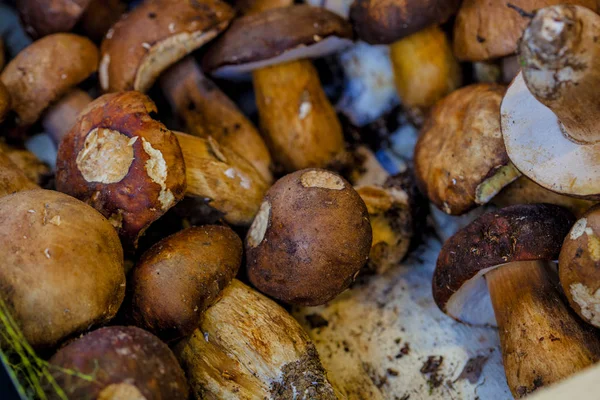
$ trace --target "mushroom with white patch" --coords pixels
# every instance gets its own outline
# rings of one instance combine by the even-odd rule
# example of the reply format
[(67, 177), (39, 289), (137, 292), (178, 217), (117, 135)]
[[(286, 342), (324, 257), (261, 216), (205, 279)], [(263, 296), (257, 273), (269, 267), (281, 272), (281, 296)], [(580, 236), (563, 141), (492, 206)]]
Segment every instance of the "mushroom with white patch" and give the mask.
[(219, 77), (233, 77), (252, 71), (253, 80), (261, 127), (272, 156), (288, 172), (311, 167), (326, 167), (345, 150), (341, 125), (334, 110), (324, 92), (316, 70), (310, 59), (333, 53), (351, 45), (353, 35), (351, 25), (339, 16), (325, 9), (303, 5), (291, 5), (244, 16), (235, 20), (227, 31), (211, 45), (203, 60), (203, 69)]
[(559, 258), (559, 277), (564, 292), (574, 310), (586, 321), (596, 327), (600, 327), (600, 277), (597, 270), (600, 265), (600, 207), (596, 206), (584, 214), (574, 225), (565, 240)]
[(451, 215), (461, 215), (478, 206), (486, 204), (504, 187), (519, 177), (521, 173), (511, 164), (505, 148), (500, 127), (499, 109), (506, 88), (493, 84), (474, 84), (455, 91), (436, 104), (418, 139), (414, 154), (415, 168), (418, 183), (423, 192), (438, 208)]
[(595, 199), (600, 198), (600, 182), (597, 178), (600, 173), (598, 117), (596, 110), (600, 101), (596, 88), (600, 82), (597, 65), (600, 46), (596, 40), (600, 32), (600, 16), (589, 9), (580, 6), (558, 5), (538, 10), (525, 31), (519, 47), (522, 64), (522, 71), (508, 89), (501, 106), (502, 133), (509, 157), (518, 170), (540, 185), (557, 193)]
[(246, 239), (247, 265), (250, 281), (261, 291), (284, 302), (303, 305), (318, 305), (329, 301), (348, 287), (355, 276), (367, 261), (372, 241), (372, 231), (365, 203), (351, 185), (340, 176), (330, 171), (318, 169), (305, 169), (285, 176), (275, 183), (268, 191), (258, 214), (249, 231)]
[(600, 341), (593, 329), (581, 321), (562, 299), (556, 283), (557, 277), (552, 261), (557, 257), (564, 239), (574, 221), (573, 216), (563, 208), (553, 205), (536, 204), (512, 206), (485, 214), (458, 232), (445, 243), (439, 255), (433, 279), (433, 297), (440, 309), (453, 318), (466, 323), (498, 325), (505, 372), (510, 389), (516, 398), (521, 398), (543, 386), (552, 384), (600, 360)]

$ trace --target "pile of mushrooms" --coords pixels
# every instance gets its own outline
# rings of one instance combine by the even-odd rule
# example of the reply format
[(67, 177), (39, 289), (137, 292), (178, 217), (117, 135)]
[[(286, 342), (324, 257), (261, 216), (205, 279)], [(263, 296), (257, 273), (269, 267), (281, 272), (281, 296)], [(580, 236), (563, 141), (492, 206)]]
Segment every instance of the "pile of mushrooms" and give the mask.
[[(0, 11), (21, 19), (19, 47), (0, 35), (0, 312), (0, 353), (20, 391), (30, 396), (77, 399), (274, 399), (410, 398), (404, 393), (385, 392), (386, 381), (364, 366), (348, 366), (348, 376), (322, 362), (324, 348), (338, 346), (301, 325), (308, 314), (320, 330), (329, 324), (312, 309), (333, 310), (339, 325), (345, 322), (335, 301), (375, 282), (385, 282), (427, 237), (440, 241), (429, 300), (452, 319), (473, 326), (496, 326), (508, 389), (516, 399), (562, 380), (600, 360), (600, 189), (595, 110), (600, 102), (596, 67), (600, 21), (596, 2), (586, 0), (493, 2), (428, 0), (324, 2), (321, 7), (284, 0), (143, 0), (138, 2), (85, 0), (16, 1)], [(371, 83), (395, 87), (401, 104), (386, 114), (357, 119), (341, 116), (338, 83), (348, 81), (338, 63), (353, 62), (360, 71), (361, 61), (338, 55), (345, 50), (389, 45), (389, 60), (395, 83), (369, 76), (369, 69), (355, 73), (356, 85)], [(395, 151), (396, 125), (418, 128), (412, 147), (391, 167), (385, 157)], [(39, 159), (33, 136), (43, 130), (57, 156), (47, 165)], [(446, 241), (434, 227), (442, 214), (462, 224)], [(402, 372), (388, 368), (387, 374), (402, 380)], [(382, 329), (400, 329), (383, 321)]]

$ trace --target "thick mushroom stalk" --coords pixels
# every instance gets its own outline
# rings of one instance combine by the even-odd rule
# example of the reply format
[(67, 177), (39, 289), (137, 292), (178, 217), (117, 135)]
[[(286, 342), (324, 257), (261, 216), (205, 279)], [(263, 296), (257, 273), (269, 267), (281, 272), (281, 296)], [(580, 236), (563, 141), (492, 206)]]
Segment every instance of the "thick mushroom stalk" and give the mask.
[[(485, 214), (458, 232), (445, 243), (439, 255), (433, 281), (434, 299), (440, 308), (455, 319), (476, 324), (498, 324), (505, 372), (510, 389), (515, 397), (520, 398), (543, 386), (556, 382), (600, 360), (600, 341), (593, 330), (582, 322), (563, 301), (557, 286), (557, 277), (550, 261), (558, 257), (562, 242), (574, 220), (570, 213), (558, 206), (537, 204), (513, 206)], [(494, 310), (486, 309), (484, 276)]]
[(600, 98), (596, 89), (600, 84), (599, 62), (600, 54), (600, 45), (596, 42), (600, 31), (600, 16), (592, 11), (582, 7), (562, 5), (539, 10), (524, 33), (520, 48), (523, 76), (529, 90), (540, 102), (552, 110), (564, 128), (564, 133), (574, 141), (582, 143), (597, 143), (600, 139), (600, 113), (594, 111), (600, 109)]

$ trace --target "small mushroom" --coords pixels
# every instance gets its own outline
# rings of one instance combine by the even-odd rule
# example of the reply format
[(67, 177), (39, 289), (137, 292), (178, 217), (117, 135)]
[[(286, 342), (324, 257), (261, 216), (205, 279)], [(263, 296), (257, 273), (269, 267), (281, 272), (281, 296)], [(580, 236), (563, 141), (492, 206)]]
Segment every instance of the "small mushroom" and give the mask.
[(596, 206), (588, 211), (576, 222), (567, 236), (562, 247), (559, 258), (559, 273), (561, 285), (572, 308), (586, 321), (596, 327), (600, 327), (600, 282), (598, 271), (600, 264), (600, 207)]
[(151, 331), (163, 339), (171, 341), (191, 334), (197, 327), (205, 310), (216, 302), (220, 297), (221, 292), (234, 278), (241, 264), (243, 248), (242, 241), (230, 228), (222, 226), (205, 226), (188, 228), (168, 237), (157, 243), (146, 252), (134, 268), (131, 279), (132, 300), (130, 313), (136, 325)]
[(348, 287), (357, 273), (366, 264), (372, 241), (372, 232), (365, 203), (348, 182), (333, 172), (317, 169), (306, 169), (287, 175), (276, 182), (268, 191), (246, 238), (247, 264), (249, 279), (260, 291), (284, 302), (301, 305), (319, 305), (331, 300)]
[(183, 122), (186, 133), (203, 138), (213, 137), (216, 141), (245, 157), (259, 171), (266, 182), (271, 183), (273, 179), (271, 171), (272, 163), (270, 154), (261, 136), (254, 126), (228, 97), (210, 80), (205, 77), (193, 58), (188, 57), (171, 68), (160, 77), (161, 86), (174, 112)]
[[(3, 228), (0, 232), (0, 257), (2, 261), (0, 272), (0, 287), (9, 288), (0, 295), (29, 343), (37, 349), (47, 349), (55, 346), (67, 337), (85, 330), (92, 326), (105, 323), (114, 317), (124, 297), (125, 281), (123, 251), (117, 235), (111, 224), (92, 208), (78, 200), (58, 192), (36, 189), (31, 181), (28, 185), (13, 188), (21, 191), (0, 198), (0, 220)], [(0, 189), (4, 186), (0, 176)]]
[(344, 142), (341, 126), (334, 110), (324, 92), (316, 70), (309, 59), (332, 53), (352, 44), (352, 30), (350, 24), (342, 18), (325, 9), (302, 5), (272, 9), (236, 19), (228, 30), (210, 47), (203, 60), (203, 68), (218, 77), (230, 77), (252, 71), (256, 99), (262, 132), (273, 157), (288, 172), (310, 167), (325, 167), (344, 151)]
[(26, 29), (30, 36), (37, 38), (56, 33), (63, 32), (69, 32), (75, 25), (88, 6), (94, 0), (17, 0), (16, 5)]
[(257, 211), (267, 186), (258, 172), (250, 163), (236, 153), (217, 144), (212, 138), (204, 139), (180, 133), (174, 134), (150, 115), (157, 111), (153, 102), (140, 92), (120, 92), (102, 96), (91, 103), (80, 115), (76, 123), (61, 143), (58, 153), (56, 180), (58, 189), (85, 201), (92, 205), (110, 220), (118, 230), (127, 248), (135, 248), (138, 239), (149, 225), (182, 199), (184, 194), (204, 199), (207, 205), (222, 212), (226, 221), (239, 225), (249, 225)]
[(59, 350), (50, 360), (52, 375), (67, 397), (72, 399), (125, 400), (140, 400), (161, 399), (184, 400), (188, 398), (189, 388), (183, 371), (169, 347), (153, 335), (137, 327), (112, 326), (95, 330), (75, 340)]
[(515, 166), (525, 175), (538, 184), (557, 193), (593, 199), (600, 199), (600, 182), (597, 178), (600, 173), (598, 118), (595, 111), (599, 103), (600, 97), (594, 88), (600, 83), (600, 76), (596, 67), (600, 45), (597, 41), (600, 31), (600, 16), (587, 8), (570, 5), (558, 5), (538, 10), (525, 32), (520, 45), (522, 71), (509, 87), (502, 103), (501, 111), (502, 131), (508, 155)]
[(145, 92), (152, 86), (161, 73), (176, 62), (213, 39), (228, 26), (234, 15), (233, 9), (225, 3), (218, 0), (201, 0), (189, 1), (167, 0), (148, 0), (121, 18), (107, 33), (101, 45), (101, 62), (99, 68), (99, 78), (102, 89), (106, 92), (133, 90)]
[(207, 398), (222, 399), (266, 399), (271, 400), (301, 398), (327, 400), (333, 400), (338, 398), (327, 378), (314, 345), (297, 321), (276, 303), (234, 279), (221, 293), (219, 300), (207, 310), (199, 320), (199, 327), (189, 336), (183, 339), (174, 346), (174, 351), (187, 375), (192, 389), (192, 397), (199, 400)]
[(15, 165), (20, 170), (21, 170), (30, 181), (39, 185), (43, 185), (49, 180), (51, 173), (49, 166), (37, 158), (35, 154), (23, 148), (10, 146), (1, 141), (0, 142), (0, 152), (4, 153)]
[(436, 105), (422, 130), (417, 143), (414, 157), (417, 180), (422, 190), (438, 208), (451, 215), (460, 215), (480, 205), (486, 204), (504, 187), (519, 177), (520, 173), (511, 164), (505, 149), (500, 128), (499, 109), (505, 89), (501, 86), (492, 84), (476, 84), (459, 89), (449, 95)]
[(600, 360), (600, 341), (593, 329), (582, 322), (562, 299), (557, 286), (556, 272), (551, 261), (557, 258), (564, 238), (575, 220), (567, 210), (553, 205), (536, 204), (513, 206), (485, 214), (458, 232), (445, 243), (439, 255), (433, 278), (433, 297), (440, 309), (457, 320), (473, 324), (498, 325), (505, 372), (509, 387), (516, 398), (524, 397), (540, 387), (552, 384)]
[(0, 197), (15, 193), (22, 190), (29, 190), (39, 188), (14, 162), (4, 149), (0, 147)]
[[(10, 94), (12, 101), (11, 109), (16, 114), (15, 123), (18, 128), (26, 129), (43, 117), (45, 110), (54, 108), (53, 113), (61, 113), (62, 108), (60, 104), (53, 105), (59, 101), (72, 90), (76, 90), (82, 96), (89, 98), (86, 93), (73, 89), (97, 70), (99, 57), (97, 48), (89, 39), (72, 34), (60, 33), (44, 37), (25, 48), (7, 65), (0, 75), (0, 79)], [(48, 125), (49, 132), (54, 138), (56, 142), (60, 141), (60, 137), (70, 128), (69, 122), (66, 118), (62, 124)]]
[(350, 12), (350, 17), (359, 37), (371, 44), (390, 44), (390, 57), (392, 61), (397, 89), (403, 103), (413, 114), (420, 115), (440, 99), (461, 85), (461, 74), (460, 67), (453, 54), (448, 38), (438, 25), (448, 20), (458, 9), (461, 1), (453, 0), (410, 0), (390, 1), (358, 0), (353, 3)]

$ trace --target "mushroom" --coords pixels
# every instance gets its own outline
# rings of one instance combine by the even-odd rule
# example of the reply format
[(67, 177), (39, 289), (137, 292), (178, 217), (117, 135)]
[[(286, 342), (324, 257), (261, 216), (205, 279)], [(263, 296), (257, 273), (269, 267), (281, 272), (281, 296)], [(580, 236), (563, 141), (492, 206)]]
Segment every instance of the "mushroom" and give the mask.
[(5, 149), (0, 148), (0, 197), (15, 193), (22, 190), (29, 190), (38, 188), (38, 186), (31, 180), (28, 177), (13, 161), (5, 151)]
[(360, 38), (370, 44), (390, 44), (390, 56), (393, 66), (397, 90), (404, 105), (417, 117), (432, 106), (440, 99), (461, 85), (461, 74), (460, 67), (452, 52), (451, 46), (446, 35), (438, 26), (448, 20), (458, 9), (461, 1), (427, 0), (422, 1), (412, 0), (390, 1), (358, 0), (353, 3), (350, 12), (351, 21)]
[[(86, 93), (74, 88), (97, 70), (99, 57), (97, 48), (89, 39), (76, 35), (64, 33), (59, 33), (42, 38), (24, 49), (7, 65), (0, 75), (0, 79), (10, 94), (12, 101), (11, 109), (16, 114), (15, 123), (18, 129), (26, 129), (43, 117), (45, 110), (50, 109), (50, 115), (56, 115), (51, 119), (59, 123), (45, 124), (45, 128), (55, 141), (59, 142), (61, 137), (69, 128), (69, 99), (73, 96), (86, 98), (88, 102), (92, 99)], [(61, 102), (64, 98), (66, 106)]]
[[(594, 331), (577, 317), (563, 300), (557, 286), (556, 273), (551, 261), (557, 257), (563, 240), (575, 220), (570, 213), (559, 206), (536, 204), (513, 206), (485, 214), (452, 236), (443, 246), (438, 258), (433, 278), (433, 297), (439, 308), (454, 319), (476, 325), (489, 324), (498, 326), (505, 372), (509, 387), (516, 398), (520, 398), (543, 386), (552, 384), (600, 360), (600, 341)], [(486, 284), (491, 300), (487, 298)]]
[(596, 206), (584, 214), (574, 225), (563, 243), (559, 258), (559, 278), (565, 294), (570, 304), (580, 317), (595, 327), (600, 327), (600, 288), (600, 280), (598, 276), (598, 269), (600, 258), (600, 207)]
[(56, 179), (57, 188), (92, 205), (111, 221), (118, 230), (127, 249), (135, 248), (138, 240), (148, 226), (178, 202), (185, 194), (203, 199), (207, 205), (222, 212), (226, 221), (238, 225), (249, 225), (257, 211), (267, 186), (260, 175), (249, 162), (229, 149), (219, 146), (212, 138), (204, 139), (181, 133), (174, 134), (161, 123), (153, 119), (151, 114), (157, 111), (153, 102), (143, 94), (134, 91), (107, 94), (93, 101), (80, 115), (74, 126), (62, 141), (58, 151)]
[(10, 94), (8, 90), (0, 79), (0, 123), (4, 121), (11, 108), (11, 99)]
[(80, 399), (114, 399), (142, 400), (149, 399), (163, 399), (184, 400), (188, 398), (189, 388), (183, 371), (169, 347), (153, 335), (137, 327), (112, 326), (95, 330), (75, 340), (59, 350), (50, 360), (52, 375), (64, 393), (65, 398)]
[(234, 279), (221, 293), (218, 301), (206, 310), (199, 320), (199, 327), (189, 336), (183, 339), (174, 346), (174, 351), (189, 379), (194, 399), (214, 398), (225, 399), (292, 399), (296, 397), (310, 399), (333, 400), (338, 398), (327, 378), (314, 345), (296, 320), (277, 304), (239, 281)]
[(295, 5), (287, 7), (273, 9), (235, 19), (231, 26), (208, 50), (203, 61), (203, 68), (218, 77), (231, 77), (253, 70), (253, 80), (262, 133), (274, 159), (288, 172), (310, 167), (325, 167), (344, 151), (344, 142), (341, 126), (334, 110), (324, 92), (316, 70), (309, 59), (326, 55), (339, 50), (351, 44), (352, 32), (350, 24), (342, 18), (327, 10), (305, 5)]
[(223, 226), (203, 226), (189, 228), (163, 239), (145, 252), (135, 267), (131, 277), (131, 288), (132, 298), (129, 312), (135, 324), (152, 332), (165, 340), (171, 341), (189, 335), (196, 329), (205, 310), (219, 300), (221, 292), (234, 278), (241, 264), (243, 248), (242, 241), (230, 228)]
[(414, 153), (416, 176), (421, 189), (438, 208), (451, 215), (460, 215), (480, 205), (486, 204), (505, 186), (518, 178), (520, 174), (510, 162), (501, 134), (499, 113), (501, 100), (505, 90), (502, 86), (491, 84), (475, 84), (456, 90), (438, 103), (432, 111), (430, 117), (421, 132)]
[(127, 6), (122, 0), (92, 0), (81, 16), (78, 22), (78, 26), (84, 31), (86, 36), (97, 43), (101, 42), (105, 35), (109, 30), (119, 19), (126, 12)]
[(348, 182), (334, 172), (318, 169), (306, 169), (287, 175), (276, 182), (268, 191), (246, 237), (247, 266), (249, 279), (261, 292), (287, 303), (302, 305), (320, 305), (332, 299), (348, 287), (357, 273), (366, 263), (372, 243), (372, 232), (365, 203)]
[[(0, 197), (0, 220), (3, 228), (0, 232), (0, 254), (3, 264), (0, 274), (0, 286), (7, 289), (0, 295), (29, 343), (36, 348), (45, 349), (53, 347), (66, 338), (96, 325), (105, 323), (114, 317), (124, 297), (125, 285), (123, 251), (115, 230), (98, 212), (80, 201), (59, 192), (38, 189), (21, 174), (20, 181), (11, 180), (12, 191), (21, 191)], [(0, 178), (0, 192), (5, 192), (4, 178), (10, 165), (5, 164), (4, 156), (0, 155), (0, 162), (4, 168)], [(19, 171), (13, 166), (14, 175), (19, 175)]]
[(15, 165), (18, 169), (22, 171), (29, 180), (39, 185), (45, 184), (51, 176), (51, 172), (49, 166), (37, 158), (35, 154), (23, 148), (10, 146), (1, 141), (0, 142), (0, 152), (4, 153)]
[(273, 179), (271, 171), (271, 156), (262, 138), (254, 126), (228, 97), (210, 80), (205, 76), (192, 58), (188, 57), (175, 65), (161, 76), (160, 81), (163, 92), (166, 96), (174, 112), (183, 122), (186, 133), (203, 138), (211, 136), (218, 142), (245, 157), (259, 171), (266, 182), (271, 183)]
[[(600, 34), (600, 16), (587, 8), (570, 5), (558, 5), (538, 10), (524, 33), (519, 49), (523, 67), (507, 91), (501, 106), (502, 132), (509, 157), (518, 170), (541, 186), (558, 193), (593, 199), (599, 198), (600, 186), (597, 177), (600, 172), (600, 165), (597, 161), (598, 137), (596, 112), (590, 111), (596, 109), (600, 98), (594, 89), (600, 82), (600, 76), (596, 72), (596, 52), (600, 50), (595, 38)], [(573, 65), (581, 66), (573, 69)]]

